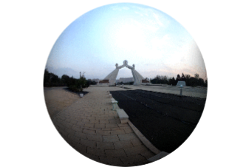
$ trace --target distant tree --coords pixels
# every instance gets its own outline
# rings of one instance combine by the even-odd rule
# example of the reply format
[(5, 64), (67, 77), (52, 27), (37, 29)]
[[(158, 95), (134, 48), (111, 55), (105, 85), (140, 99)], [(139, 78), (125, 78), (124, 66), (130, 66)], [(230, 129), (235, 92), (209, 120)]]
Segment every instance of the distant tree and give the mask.
[(50, 81), (54, 84), (60, 84), (60, 78), (56, 75), (52, 73), (50, 73)]
[(167, 76), (163, 76), (162, 80), (163, 80), (162, 84), (168, 84), (168, 77)]
[(86, 77), (85, 79), (82, 75), (79, 79), (75, 79), (73, 76), (69, 78), (66, 77), (68, 76), (64, 77), (65, 78), (69, 79), (68, 80), (67, 85), (69, 89), (76, 92), (80, 92), (84, 90), (82, 89), (85, 88), (89, 86), (89, 84), (86, 79)]
[(69, 76), (64, 74), (65, 75), (62, 75), (61, 79), (63, 84), (67, 85), (69, 81), (70, 77)]
[(186, 81), (186, 78), (184, 74), (182, 73), (181, 81), (182, 79), (182, 81)]
[(199, 78), (198, 81), (198, 85), (201, 86), (205, 86), (205, 83), (203, 79), (201, 78)]
[(151, 83), (156, 84), (157, 84), (159, 80), (159, 76), (157, 75), (155, 78), (151, 79)]
[(152, 79), (151, 82), (153, 84), (157, 84), (157, 80), (156, 79)]
[(98, 83), (95, 81), (91, 81), (91, 85), (96, 85)]
[(207, 86), (207, 80), (205, 80), (204, 85), (206, 88)]
[(61, 86), (61, 79), (56, 75), (52, 73), (51, 73), (46, 69), (45, 68), (44, 77), (44, 86), (50, 86), (48, 87), (53, 86)]
[(167, 80), (169, 78), (167, 76), (163, 76), (163, 80)]
[(49, 72), (46, 68), (45, 70), (44, 77), (44, 86), (49, 86), (50, 76), (49, 77)]
[(76, 84), (76, 79), (72, 76), (69, 78), (68, 79), (67, 86), (69, 87)]
[(188, 74), (184, 74), (185, 78), (186, 85), (189, 86), (190, 86), (189, 82), (190, 78), (190, 75)]
[(85, 88), (89, 86), (88, 82), (85, 80), (87, 79), (81, 76), (79, 80), (78, 78), (76, 85), (78, 89), (79, 87), (80, 91), (83, 91), (83, 88)]
[(199, 74), (196, 73), (195, 76), (196, 79), (199, 79)]
[(177, 76), (176, 80), (179, 81), (181, 80), (180, 75), (178, 73)]
[(199, 74), (195, 74), (195, 75), (196, 76), (192, 77), (188, 74), (186, 74), (182, 73), (181, 78), (179, 74), (177, 75), (176, 80), (174, 77), (170, 78), (166, 77), (168, 76), (163, 76), (157, 75), (155, 78), (151, 79), (150, 80), (152, 84), (163, 84), (176, 85), (179, 80), (181, 81), (185, 81), (187, 86), (207, 86), (207, 80), (203, 81), (205, 80), (201, 78), (199, 78)]
[(198, 80), (196, 78), (192, 77), (189, 79), (188, 85), (186, 86), (198, 86), (198, 81), (197, 83)]
[(173, 77), (169, 79), (169, 84), (174, 86), (175, 84), (176, 86), (177, 82), (174, 77)]
[(188, 74), (186, 74), (185, 77), (186, 79), (190, 79), (190, 75)]

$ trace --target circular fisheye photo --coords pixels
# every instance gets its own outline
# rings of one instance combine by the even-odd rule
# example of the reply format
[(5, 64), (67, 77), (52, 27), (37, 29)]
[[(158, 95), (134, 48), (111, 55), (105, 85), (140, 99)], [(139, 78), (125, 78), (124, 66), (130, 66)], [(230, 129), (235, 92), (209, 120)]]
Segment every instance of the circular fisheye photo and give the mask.
[(63, 139), (78, 152), (87, 157), (100, 163), (115, 166), (135, 166), (147, 164), (163, 158), (172, 153), (185, 142), (198, 124), (204, 109), (207, 93), (207, 78), (205, 65), (200, 51), (194, 40), (184, 27), (167, 14), (148, 6), (130, 3), (117, 3), (103, 6), (87, 12), (74, 21), (64, 30), (55, 43), (48, 58), (44, 75), (44, 91), (45, 101), (50, 118)]

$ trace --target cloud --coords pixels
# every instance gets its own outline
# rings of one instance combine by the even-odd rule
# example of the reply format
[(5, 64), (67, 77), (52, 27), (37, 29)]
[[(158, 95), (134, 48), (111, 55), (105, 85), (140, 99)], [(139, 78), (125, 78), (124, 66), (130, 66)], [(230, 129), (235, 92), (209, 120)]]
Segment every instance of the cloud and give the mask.
[[(143, 16), (145, 15), (137, 11), (135, 11), (135, 13), (141, 16)], [(147, 14), (146, 16), (148, 16)]]
[(155, 13), (153, 13), (154, 16), (159, 26), (163, 26), (163, 24), (159, 18), (159, 17), (160, 16)]
[(171, 40), (171, 36), (170, 38), (169, 34), (166, 34), (162, 37), (155, 37), (151, 39), (151, 44), (153, 49), (156, 50), (162, 50), (168, 47), (171, 47), (172, 45)]
[(115, 11), (122, 11), (122, 8), (114, 6), (112, 6), (111, 9)]
[(123, 10), (129, 10), (131, 8), (127, 7), (122, 7)]
[(168, 19), (167, 15), (166, 15), (155, 9), (149, 7), (145, 7), (133, 6), (134, 12), (135, 13), (144, 19), (150, 24), (156, 26), (158, 26), (158, 30), (161, 27), (165, 27), (165, 28), (169, 25), (170, 21)]
[(145, 32), (145, 31), (149, 33), (154, 33), (160, 28), (158, 27), (153, 24), (147, 24), (151, 21), (147, 20), (143, 19), (143, 20), (130, 19), (131, 23), (133, 24)]
[(118, 5), (112, 5), (111, 8), (112, 10), (117, 11), (129, 10), (130, 8), (127, 6), (123, 6), (120, 4), (116, 4)]
[(197, 73), (199, 74), (200, 78), (206, 79), (206, 71), (203, 70), (205, 69), (198, 67), (200, 66), (192, 66), (185, 64), (179, 63), (174, 65), (172, 64), (167, 64), (161, 63), (163, 64), (157, 64), (157, 68), (155, 65), (152, 64), (148, 69), (145, 65), (143, 70), (141, 69), (137, 71), (144, 77), (153, 78), (157, 75), (160, 75), (170, 77), (176, 77), (178, 73), (179, 74), (183, 74), (182, 73), (191, 75), (192, 76)]

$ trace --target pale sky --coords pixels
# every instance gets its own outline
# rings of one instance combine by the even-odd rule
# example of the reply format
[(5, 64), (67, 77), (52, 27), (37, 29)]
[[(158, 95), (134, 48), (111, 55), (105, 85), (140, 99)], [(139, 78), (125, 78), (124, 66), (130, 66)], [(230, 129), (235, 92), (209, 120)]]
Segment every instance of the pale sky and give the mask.
[[(128, 3), (118, 3), (97, 8), (84, 14), (69, 25), (60, 36), (53, 47), (49, 56), (46, 67), (52, 72), (60, 76), (65, 74), (79, 78), (79, 72), (85, 72), (86, 79), (92, 79), (96, 78), (103, 79), (111, 72), (115, 69), (115, 64), (122, 65), (123, 61), (127, 60), (129, 65), (135, 64), (135, 69), (144, 77), (153, 78), (157, 75), (164, 75), (172, 77), (182, 73), (193, 76), (197, 72), (202, 78), (206, 78), (206, 72), (204, 62), (201, 54), (195, 42), (188, 32), (176, 21), (166, 14), (156, 9), (146, 6)], [(132, 77), (131, 70), (124, 68), (119, 71), (117, 78), (124, 77)]]

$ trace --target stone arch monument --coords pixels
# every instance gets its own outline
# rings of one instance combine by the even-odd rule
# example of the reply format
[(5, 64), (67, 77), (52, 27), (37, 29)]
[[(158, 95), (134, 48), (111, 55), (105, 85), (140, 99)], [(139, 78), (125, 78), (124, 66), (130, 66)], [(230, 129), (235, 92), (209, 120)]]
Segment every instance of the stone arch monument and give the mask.
[(109, 80), (109, 85), (114, 85), (116, 82), (116, 78), (118, 74), (119, 70), (120, 69), (124, 67), (126, 67), (130, 69), (132, 73), (134, 81), (134, 85), (139, 85), (141, 84), (143, 79), (145, 79), (135, 70), (135, 66), (133, 63), (133, 66), (129, 66), (128, 63), (128, 62), (129, 61), (125, 60), (124, 59), (123, 64), (124, 65), (118, 66), (117, 62), (116, 65), (115, 64), (116, 68), (115, 70), (114, 70), (108, 75), (103, 79), (105, 80)]

